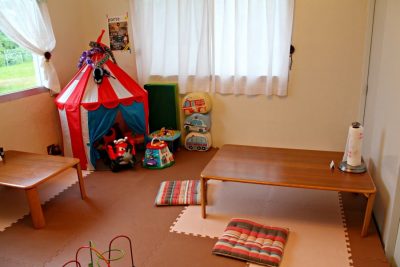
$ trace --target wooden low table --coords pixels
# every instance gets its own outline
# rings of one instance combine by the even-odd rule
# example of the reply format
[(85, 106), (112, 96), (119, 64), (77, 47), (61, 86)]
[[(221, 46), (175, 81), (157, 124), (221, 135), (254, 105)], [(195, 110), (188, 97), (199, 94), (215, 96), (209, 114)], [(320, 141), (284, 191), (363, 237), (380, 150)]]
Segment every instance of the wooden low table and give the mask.
[(33, 224), (35, 228), (43, 228), (45, 225), (45, 221), (37, 189), (37, 186), (69, 168), (72, 167), (76, 168), (80, 188), (81, 198), (84, 199), (87, 197), (85, 191), (79, 159), (30, 153), (17, 151), (5, 151), (5, 160), (0, 163), (0, 185), (17, 188), (25, 190), (29, 205)]
[(232, 145), (224, 145), (214, 156), (201, 173), (202, 211), (202, 217), (206, 219), (207, 189), (206, 185), (208, 180), (215, 180), (246, 183), (279, 186), (325, 190), (344, 192), (362, 193), (368, 200), (366, 208), (361, 236), (366, 236), (371, 218), (372, 210), (376, 192), (376, 188), (372, 179), (368, 172), (360, 174), (346, 173), (336, 169), (330, 170), (330, 162), (333, 160), (338, 167), (344, 153), (336, 152), (292, 149), (271, 148), (263, 147)]

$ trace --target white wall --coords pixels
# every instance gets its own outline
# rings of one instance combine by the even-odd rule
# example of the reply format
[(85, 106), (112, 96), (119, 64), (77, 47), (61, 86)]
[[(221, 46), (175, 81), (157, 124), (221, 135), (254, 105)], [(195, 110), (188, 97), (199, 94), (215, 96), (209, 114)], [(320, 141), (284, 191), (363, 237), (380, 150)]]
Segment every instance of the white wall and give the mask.
[[(90, 41), (96, 41), (103, 28), (105, 33), (102, 39), (102, 43), (109, 44), (107, 16), (121, 15), (126, 14), (129, 8), (128, 0), (115, 0), (111, 1), (101, 0), (87, 0), (83, 1), (77, 0), (62, 1), (56, 0), (48, 0), (48, 7), (54, 30), (57, 42), (56, 48), (53, 53), (53, 60), (60, 78), (61, 86), (64, 87), (70, 80), (77, 71), (77, 66), (81, 53), (86, 50), (90, 49), (89, 44)], [(113, 51), (117, 62), (127, 73), (136, 79), (136, 69), (134, 53), (126, 51)], [(132, 37), (131, 31), (129, 36)]]
[(218, 147), (224, 143), (232, 143), (269, 146), (343, 151), (345, 145), (348, 127), (351, 122), (359, 119), (359, 108), (362, 85), (367, 15), (367, 1), (327, 0), (322, 1), (298, 0), (295, 7), (293, 38), (292, 42), (296, 48), (289, 86), (289, 95), (283, 98), (261, 96), (257, 97), (213, 95), (213, 101), (214, 105), (212, 131), (215, 143)]
[(59, 128), (58, 114), (53, 99), (47, 91), (36, 95), (13, 101), (0, 103), (0, 146), (7, 150), (18, 150), (37, 153), (47, 154), (46, 146), (53, 144), (59, 144), (61, 140)]
[[(0, 103), (0, 145), (8, 150), (12, 149), (38, 153), (47, 153), (46, 147), (51, 144), (61, 144), (62, 140), (57, 108), (54, 103), (54, 97), (52, 97), (46, 92), (26, 97), (16, 100)], [(59, 1), (48, 1), (49, 9), (57, 42), (56, 47), (52, 54), (52, 59), (56, 67), (62, 87), (69, 81), (76, 70), (77, 59), (82, 51), (81, 39), (83, 35), (80, 30), (81, 25), (80, 1), (76, 0), (63, 1), (61, 6)]]
[[(234, 143), (269, 146), (332, 150), (344, 150), (348, 126), (351, 122), (360, 119), (359, 109), (362, 86), (367, 13), (367, 0), (326, 0), (322, 1), (306, 0), (297, 0), (296, 4), (293, 37), (293, 44), (297, 47), (290, 79), (289, 96), (283, 98), (262, 96), (254, 97), (213, 94), (212, 131), (214, 146), (220, 146), (225, 143)], [(58, 62), (54, 62), (59, 69), (66, 68), (73, 69), (81, 53), (76, 51), (78, 46), (81, 51), (88, 48), (87, 43), (96, 39), (102, 29), (107, 29), (107, 16), (120, 15), (130, 10), (128, 0), (109, 1), (101, 0), (93, 0), (71, 3), (49, 0), (49, 7), (53, 21), (57, 25), (65, 25), (67, 21), (74, 21), (70, 28), (55, 27), (56, 36), (60, 47), (70, 43), (70, 39), (75, 40), (74, 54), (69, 53), (59, 54), (66, 49), (57, 47)], [(136, 71), (133, 52), (115, 52), (117, 61), (129, 74), (136, 78)], [(61, 72), (61, 79), (64, 83), (73, 76), (70, 70)], [(79, 11), (75, 12), (68, 7), (79, 4)], [(107, 33), (103, 40), (107, 45), (108, 39)], [(70, 63), (75, 54), (75, 62)]]
[[(325, 0), (321, 1), (309, 0), (298, 0), (296, 3), (293, 36), (293, 43), (296, 47), (293, 69), (290, 77), (289, 96), (280, 98), (263, 96), (253, 97), (212, 94), (214, 107), (212, 115), (213, 122), (212, 131), (215, 146), (220, 146), (225, 143), (236, 143), (257, 145), (330, 150), (343, 150), (346, 138), (348, 126), (351, 122), (360, 118), (359, 110), (363, 73), (367, 12), (367, 0)], [(88, 49), (88, 41), (96, 39), (102, 29), (107, 29), (107, 16), (120, 15), (129, 10), (128, 0), (108, 1), (104, 0), (68, 1), (49, 0), (48, 4), (53, 27), (57, 40), (57, 45), (53, 55), (53, 60), (58, 72), (62, 86), (66, 85), (76, 71), (76, 65), (82, 51)], [(134, 53), (120, 52), (115, 54), (119, 63), (128, 73), (135, 77)], [(108, 43), (106, 34), (103, 42)]]
[[(263, 96), (251, 97), (213, 94), (212, 131), (215, 146), (220, 146), (225, 143), (233, 143), (282, 147), (334, 150), (343, 150), (346, 138), (348, 126), (352, 121), (359, 119), (360, 96), (362, 93), (367, 13), (367, 0), (325, 0), (321, 1), (309, 0), (297, 0), (295, 10), (293, 36), (293, 43), (296, 47), (293, 68), (290, 75), (289, 93), (287, 97), (269, 97)], [(129, 0), (108, 1), (104, 0), (68, 1), (48, 0), (48, 5), (57, 43), (52, 59), (58, 72), (62, 87), (66, 85), (75, 73), (80, 54), (88, 48), (89, 41), (96, 39), (102, 29), (107, 29), (107, 16), (121, 15), (129, 10)], [(116, 52), (116, 58), (121, 67), (135, 78), (136, 74), (134, 53), (124, 52)], [(106, 33), (102, 41), (108, 44), (108, 37)], [(55, 125), (54, 131), (58, 131), (59, 126)], [(27, 127), (35, 127), (29, 123)]]
[[(107, 20), (107, 16), (117, 16), (126, 14), (129, 10), (129, 0), (115, 0), (111, 1), (101, 0), (85, 0), (86, 5), (85, 14), (91, 14), (88, 18), (84, 20), (85, 27), (83, 41), (84, 39), (85, 49), (89, 48), (88, 46), (89, 42), (97, 39), (103, 28), (105, 33), (102, 39), (103, 44), (109, 45), (108, 27)], [(137, 75), (136, 71), (135, 56), (133, 52), (125, 51), (113, 51), (113, 53), (119, 66), (134, 78), (136, 79)], [(128, 27), (130, 41), (132, 41), (132, 29), (130, 21)]]
[[(400, 111), (400, 77), (399, 73), (400, 67), (400, 36), (398, 28), (400, 24), (400, 2), (396, 0), (381, 0), (376, 2), (376, 9), (374, 22), (369, 83), (369, 88), (366, 105), (364, 155), (367, 161), (371, 174), (374, 178), (378, 191), (374, 209), (374, 214), (381, 232), (386, 248), (387, 255), (392, 258), (395, 245), (400, 214), (400, 182), (400, 121), (399, 117)], [(397, 244), (396, 249), (396, 266), (400, 266), (400, 244)]]
[(49, 0), (47, 2), (53, 29), (56, 40), (56, 46), (52, 54), (52, 61), (55, 66), (60, 79), (61, 87), (62, 88), (69, 82), (77, 70), (77, 66), (80, 56), (84, 49), (87, 49), (83, 40), (85, 24), (84, 20), (90, 19), (90, 15), (86, 14), (85, 13), (84, 3), (87, 1), (71, 0), (65, 1)]

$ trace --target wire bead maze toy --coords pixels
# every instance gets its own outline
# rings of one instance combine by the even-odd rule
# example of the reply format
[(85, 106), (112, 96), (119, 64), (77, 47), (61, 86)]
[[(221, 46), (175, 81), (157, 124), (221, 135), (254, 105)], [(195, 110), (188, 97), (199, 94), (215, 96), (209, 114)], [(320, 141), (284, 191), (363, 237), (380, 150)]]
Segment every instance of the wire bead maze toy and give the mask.
[[(80, 251), (84, 249), (89, 249), (90, 255), (90, 262), (87, 267), (94, 267), (95, 262), (97, 267), (101, 267), (100, 261), (108, 267), (111, 267), (111, 262), (120, 260), (125, 256), (125, 252), (121, 249), (116, 249), (112, 248), (112, 243), (117, 239), (122, 238), (126, 238), (129, 242), (130, 253), (131, 261), (131, 267), (135, 267), (133, 259), (132, 244), (131, 240), (128, 236), (122, 235), (118, 235), (109, 242), (109, 246), (107, 251), (101, 252), (94, 247), (91, 241), (89, 241), (89, 246), (82, 246), (77, 250), (75, 255), (75, 259), (67, 262), (62, 266), (64, 267), (68, 266), (74, 262), (76, 267), (82, 267), (82, 265), (78, 259)], [(118, 253), (114, 258), (111, 258), (111, 252)], [(93, 251), (97, 258), (96, 262), (93, 261)], [(108, 257), (104, 256), (108, 253)]]

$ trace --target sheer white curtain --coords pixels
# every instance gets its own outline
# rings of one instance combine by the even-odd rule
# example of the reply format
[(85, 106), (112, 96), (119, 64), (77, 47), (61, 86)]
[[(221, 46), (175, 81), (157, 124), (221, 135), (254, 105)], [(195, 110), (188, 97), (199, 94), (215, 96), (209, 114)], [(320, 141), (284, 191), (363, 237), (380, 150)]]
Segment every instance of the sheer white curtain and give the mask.
[(251, 0), (245, 1), (235, 0), (214, 0), (214, 48), (215, 78), (215, 92), (254, 95), (262, 94), (283, 96), (287, 94), (287, 86), (289, 66), (289, 56), (291, 40), (294, 0)]
[(135, 0), (131, 5), (131, 9), (133, 17), (134, 47), (135, 45), (139, 83), (143, 84), (151, 82), (178, 82), (181, 93), (193, 91), (208, 91), (211, 77), (211, 66), (210, 27), (209, 8), (208, 1), (198, 0)]
[(287, 87), (289, 67), (289, 57), (292, 28), (294, 0), (160, 0), (132, 0), (131, 5), (133, 16), (134, 41), (137, 53), (137, 61), (139, 76), (139, 81), (143, 84), (148, 82), (161, 81), (179, 82), (180, 93), (185, 93), (191, 91), (213, 91), (224, 94), (269, 95), (273, 94), (283, 96), (287, 94)]
[(0, 30), (6, 34), (11, 39), (23, 47), (40, 56), (41, 78), (43, 86), (50, 89), (53, 93), (58, 93), (60, 89), (59, 79), (52, 63), (49, 59), (46, 60), (44, 56), (46, 52), (51, 52), (54, 48), (56, 43), (48, 12), (46, 3), (45, 1), (29, 0), (0, 0)]

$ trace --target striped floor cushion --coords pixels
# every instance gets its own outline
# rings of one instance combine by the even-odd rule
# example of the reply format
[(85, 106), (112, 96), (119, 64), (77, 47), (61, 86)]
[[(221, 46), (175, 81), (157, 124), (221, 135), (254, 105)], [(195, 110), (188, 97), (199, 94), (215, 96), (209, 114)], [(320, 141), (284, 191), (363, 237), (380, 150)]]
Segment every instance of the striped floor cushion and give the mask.
[(155, 205), (159, 206), (164, 205), (198, 205), (201, 203), (200, 180), (183, 180), (181, 181), (165, 181), (161, 183), (155, 202)]
[(229, 223), (221, 237), (220, 237), (212, 250), (213, 254), (221, 255), (235, 258), (263, 265), (277, 267), (281, 261), (289, 230), (285, 228), (267, 226), (243, 219), (232, 219)]

